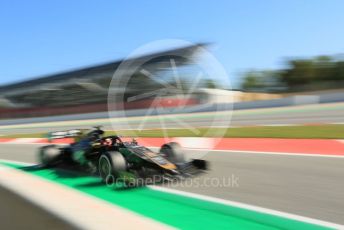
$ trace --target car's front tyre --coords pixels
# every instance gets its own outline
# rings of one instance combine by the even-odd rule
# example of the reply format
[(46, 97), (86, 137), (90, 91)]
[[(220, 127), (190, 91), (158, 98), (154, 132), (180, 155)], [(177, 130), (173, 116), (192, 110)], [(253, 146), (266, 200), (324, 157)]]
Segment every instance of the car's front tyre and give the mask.
[(161, 156), (162, 155), (171, 162), (176, 164), (181, 163), (185, 163), (185, 158), (183, 149), (178, 143), (174, 142), (170, 142), (170, 143), (165, 144), (161, 147), (160, 152)]

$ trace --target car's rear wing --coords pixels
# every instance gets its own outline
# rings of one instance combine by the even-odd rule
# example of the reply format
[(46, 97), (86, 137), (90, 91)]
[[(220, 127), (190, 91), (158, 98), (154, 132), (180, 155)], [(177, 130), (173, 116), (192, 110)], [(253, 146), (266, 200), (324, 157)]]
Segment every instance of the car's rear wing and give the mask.
[(60, 131), (52, 132), (48, 134), (48, 138), (51, 142), (51, 140), (67, 138), (73, 138), (80, 137), (82, 134), (83, 133), (82, 130), (81, 130), (73, 129), (75, 130)]

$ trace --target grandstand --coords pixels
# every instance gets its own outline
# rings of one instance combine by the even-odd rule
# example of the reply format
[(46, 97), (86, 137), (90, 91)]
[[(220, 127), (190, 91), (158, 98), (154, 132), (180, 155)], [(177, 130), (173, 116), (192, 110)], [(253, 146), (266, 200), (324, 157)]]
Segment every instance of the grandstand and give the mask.
[[(123, 60), (119, 60), (113, 62), (74, 70), (51, 75), (37, 78), (21, 82), (0, 86), (0, 119), (11, 118), (35, 117), (66, 114), (85, 113), (103, 111), (107, 110), (107, 96), (110, 83), (114, 73)], [(144, 61), (143, 68), (152, 71), (160, 71), (170, 67), (170, 59), (173, 58), (177, 66), (183, 66), (188, 64), (198, 52), (198, 48), (206, 44), (197, 44), (190, 46), (144, 55), (131, 59), (130, 61), (140, 63)], [(133, 74), (133, 81), (130, 81), (127, 89), (113, 88), (111, 90), (125, 91), (127, 96), (151, 90), (160, 86), (152, 84), (145, 84), (150, 87), (142, 87), (142, 82), (148, 82), (153, 80), (147, 79), (138, 73)], [(133, 108), (146, 106), (147, 103), (135, 103), (130, 106)]]

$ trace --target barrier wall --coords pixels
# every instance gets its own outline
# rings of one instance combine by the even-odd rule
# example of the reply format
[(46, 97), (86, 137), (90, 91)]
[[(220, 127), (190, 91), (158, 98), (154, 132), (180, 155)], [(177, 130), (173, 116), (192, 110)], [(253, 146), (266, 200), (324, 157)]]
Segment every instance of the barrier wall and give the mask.
[[(251, 109), (266, 108), (281, 107), (297, 105), (302, 105), (322, 103), (344, 102), (344, 92), (340, 93), (330, 93), (315, 95), (304, 95), (288, 97), (279, 99), (254, 101), (233, 103), (231, 104), (210, 104), (206, 105), (190, 106), (184, 109), (168, 109), (159, 111), (159, 114), (169, 114), (192, 113), (201, 112), (224, 111), (233, 109), (236, 110)], [(108, 118), (108, 112), (83, 113), (66, 115), (52, 115), (43, 117), (12, 119), (6, 119), (0, 120), (0, 125), (7, 125), (18, 124), (33, 123), (57, 121), (76, 120)], [(122, 117), (125, 115), (126, 117), (143, 116), (147, 114), (147, 109), (135, 109), (124, 111), (116, 111), (112, 112), (111, 117)], [(150, 115), (156, 115), (155, 111)]]

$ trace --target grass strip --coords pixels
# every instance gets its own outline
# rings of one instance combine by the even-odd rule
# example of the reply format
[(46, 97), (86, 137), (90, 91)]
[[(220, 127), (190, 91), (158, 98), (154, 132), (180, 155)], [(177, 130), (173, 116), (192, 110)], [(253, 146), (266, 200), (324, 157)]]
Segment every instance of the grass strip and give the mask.
[[(111, 131), (107, 131), (105, 135), (113, 135), (115, 134), (125, 136), (150, 137), (164, 137), (164, 133), (170, 137), (217, 137), (240, 138), (291, 138), (299, 139), (303, 138), (310, 139), (344, 139), (344, 125), (334, 124), (332, 125), (292, 126), (262, 126), (244, 127), (222, 128), (197, 128), (196, 130), (192, 129), (168, 129), (164, 130), (158, 129), (135, 131), (131, 130)], [(47, 133), (29, 133), (27, 134), (20, 134), (1, 136), (1, 138), (43, 138), (47, 136)]]

